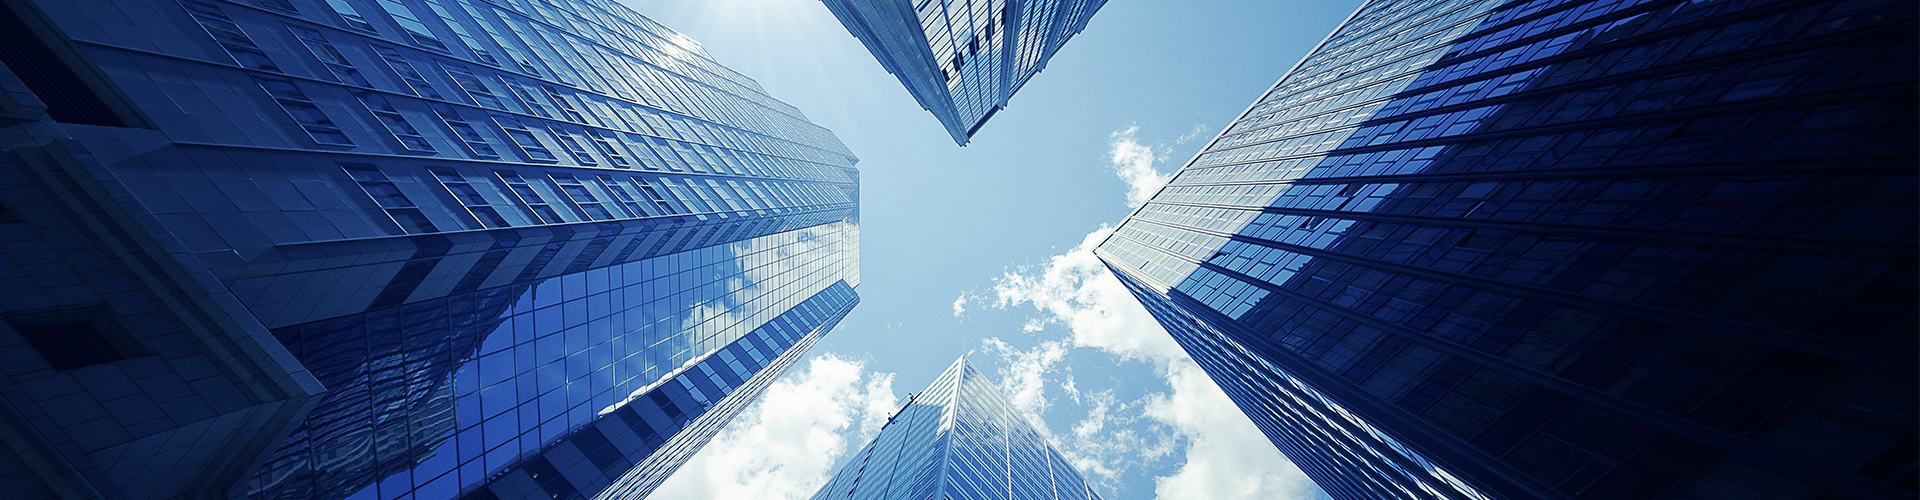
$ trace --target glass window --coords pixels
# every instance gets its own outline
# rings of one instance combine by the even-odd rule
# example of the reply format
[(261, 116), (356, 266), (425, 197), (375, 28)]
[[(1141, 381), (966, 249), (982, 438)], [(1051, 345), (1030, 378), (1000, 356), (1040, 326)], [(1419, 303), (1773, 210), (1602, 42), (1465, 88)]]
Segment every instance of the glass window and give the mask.
[(353, 94), (376, 118), (378, 122), (394, 136), (404, 148), (410, 151), (431, 153), (436, 151), (431, 145), (388, 101), (384, 96), (370, 91), (354, 90)]
[(463, 118), (453, 106), (437, 102), (428, 102), (428, 106), (468, 148), (474, 156), (488, 158), (496, 158), (500, 156), (489, 143), (478, 132), (476, 128)]
[(659, 215), (659, 212), (638, 200), (620, 183), (611, 176), (607, 175), (599, 175), (596, 179), (604, 190), (612, 194), (618, 204), (630, 217), (645, 217)]
[(443, 99), (442, 95), (436, 91), (428, 81), (419, 73), (415, 69), (400, 52), (394, 49), (377, 45), (370, 45), (374, 52), (379, 55), (391, 70), (407, 84), (413, 93), (419, 96), (435, 99)]
[(437, 168), (430, 168), (429, 171), (441, 184), (474, 218), (482, 228), (498, 228), (511, 226), (487, 198), (481, 194), (467, 179), (451, 169)]
[(491, 109), (500, 110), (506, 110), (504, 106), (479, 77), (478, 77), (465, 65), (442, 60), (437, 62), (451, 79), (462, 89), (466, 92), (477, 105)]
[(498, 113), (490, 113), (496, 123), (506, 132), (507, 136), (514, 145), (522, 150), (527, 157), (535, 161), (554, 162), (558, 160), (538, 137), (533, 130), (523, 125), (516, 117)]
[(574, 205), (591, 220), (608, 220), (616, 218), (613, 212), (603, 206), (601, 200), (590, 191), (588, 187), (571, 174), (553, 173), (550, 176), (566, 199)]
[(550, 124), (549, 129), (565, 149), (582, 165), (595, 165), (598, 163), (583, 146), (577, 137), (563, 126), (558, 124)]
[(496, 174), (504, 184), (508, 186), (511, 194), (521, 202), (535, 217), (536, 222), (542, 224), (554, 224), (568, 222), (559, 215), (550, 205), (545, 198), (534, 189), (532, 185), (515, 172), (507, 170), (497, 170)]
[(471, 0), (456, 0), (469, 15), (496, 43), (501, 50), (522, 70), (537, 77), (542, 74), (533, 63), (506, 37), (500, 33), (483, 13), (489, 10), (480, 8), (474, 5)]
[(463, 42), (474, 54), (477, 61), (490, 65), (499, 66), (498, 62), (486, 47), (473, 37), (469, 30), (445, 5), (445, 0), (424, 0), (428, 6)]
[(545, 105), (540, 101), (540, 97), (529, 90), (527, 86), (503, 75), (501, 79), (504, 86), (509, 90), (509, 94), (514, 97), (531, 113), (544, 118), (552, 118)]
[(614, 132), (605, 132), (591, 128), (587, 128), (586, 133), (600, 151), (604, 155), (616, 166), (623, 168), (630, 166), (630, 162), (622, 152), (624, 146), (618, 141), (607, 137)]
[[(708, 200), (690, 192), (688, 188), (684, 188), (674, 183), (670, 178), (660, 177), (657, 182), (666, 189), (682, 206), (690, 207), (692, 212), (719, 212), (708, 205)], [(692, 182), (688, 181), (689, 186), (692, 186)]]
[(348, 28), (370, 33), (379, 33), (351, 4), (348, 0), (325, 0), (325, 4), (334, 11)]
[(639, 189), (662, 213), (670, 215), (689, 212), (682, 205), (664, 195), (657, 189), (648, 183), (646, 179), (637, 176), (630, 179)]
[(350, 61), (318, 31), (290, 24), (288, 28), (305, 46), (314, 57), (323, 63), (336, 78), (340, 82), (363, 87), (371, 87), (367, 80), (360, 74)]
[(251, 69), (279, 72), (280, 70), (259, 48), (241, 28), (236, 24), (217, 6), (195, 0), (181, 0), (182, 4), (203, 28), (208, 33), (221, 45), (240, 66)]
[(289, 79), (279, 76), (256, 73), (248, 73), (294, 120), (317, 143), (326, 145), (353, 146), (353, 142), (320, 110), (316, 104)]
[(544, 92), (557, 107), (567, 120), (578, 123), (589, 124), (583, 116), (570, 101), (567, 96), (557, 91), (551, 87), (542, 85), (541, 88)]
[(377, 0), (377, 4), (388, 13), (403, 29), (415, 44), (422, 47), (441, 52), (449, 52), (448, 48), (438, 38), (427, 25), (421, 22), (419, 17), (412, 9), (401, 0)]
[(402, 231), (409, 234), (430, 233), (439, 231), (412, 201), (399, 190), (395, 183), (374, 166), (362, 164), (343, 164), (342, 166), (350, 176), (399, 227)]

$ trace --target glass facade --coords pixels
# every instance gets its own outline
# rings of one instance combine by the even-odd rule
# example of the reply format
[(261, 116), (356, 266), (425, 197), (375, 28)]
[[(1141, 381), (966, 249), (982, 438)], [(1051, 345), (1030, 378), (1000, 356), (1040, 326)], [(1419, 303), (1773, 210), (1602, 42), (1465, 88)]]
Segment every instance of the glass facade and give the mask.
[(1851, 499), (1914, 498), (1916, 478), (1916, 213), (1915, 8), (1900, 1), (1376, 0), (1367, 2), (1123, 223), (1096, 252), (1278, 447), (1335, 498)]
[(864, 449), (841, 467), (834, 477), (813, 496), (814, 500), (854, 499), (946, 500), (1040, 499), (1055, 500), (1096, 500), (1100, 498), (1073, 467), (1005, 401), (996, 384), (975, 370), (963, 356), (940, 375), (928, 388), (911, 396)]
[(646, 496), (857, 305), (859, 228), (857, 160), (833, 135), (706, 54), (699, 44), (619, 4), (602, 0), (88, 0), (0, 5), (0, 61), (0, 274), (0, 282), (33, 293), (0, 294), (0, 434), (38, 438), (0, 457), (0, 491), (127, 498), (511, 500)]
[(959, 145), (964, 145), (1028, 80), (1044, 68), (1047, 62), (1106, 2), (1102, 0), (896, 0), (874, 1), (822, 0), (849, 31), (862, 42), (888, 72), (896, 76), (925, 110), (932, 112)]

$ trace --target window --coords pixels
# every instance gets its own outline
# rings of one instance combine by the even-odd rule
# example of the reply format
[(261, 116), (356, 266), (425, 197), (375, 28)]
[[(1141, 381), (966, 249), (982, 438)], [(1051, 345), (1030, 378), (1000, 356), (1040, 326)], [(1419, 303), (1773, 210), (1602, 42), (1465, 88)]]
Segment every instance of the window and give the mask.
[(281, 11), (282, 13), (294, 16), (301, 16), (297, 8), (288, 0), (259, 0), (258, 2), (261, 6)]
[(718, 211), (741, 211), (747, 208), (744, 202), (737, 199), (732, 191), (712, 179), (706, 179), (705, 185), (691, 179), (686, 181), (689, 188), (700, 194), (704, 194), (703, 199), (708, 201), (708, 204), (715, 206)]
[(599, 126), (618, 129), (625, 125), (617, 114), (612, 112), (610, 105), (587, 95), (575, 96), (588, 115), (593, 121), (592, 123)]
[[(706, 200), (696, 195), (690, 195), (689, 190), (676, 184), (669, 178), (662, 177), (657, 180), (679, 204), (690, 208), (692, 212), (718, 212), (713, 208), (709, 207)], [(693, 186), (692, 180), (688, 182), (689, 187)]]
[(96, 303), (84, 306), (19, 312), (6, 315), (3, 320), (15, 330), (57, 371), (64, 371), (147, 355), (151, 354), (103, 303)]
[(454, 107), (443, 103), (429, 102), (428, 106), (463, 142), (476, 157), (495, 158), (500, 156), (483, 137), (479, 135), (476, 129), (460, 115)]
[(436, 37), (428, 26), (421, 22), (412, 9), (399, 0), (378, 0), (377, 4), (387, 12), (406, 32), (416, 45), (441, 52), (449, 52), (447, 47)]
[(536, 222), (543, 224), (553, 224), (569, 222), (560, 216), (540, 194), (533, 189), (531, 185), (516, 173), (512, 171), (500, 170), (495, 173), (508, 187), (511, 193), (526, 207), (535, 215)]
[(755, 209), (766, 209), (770, 206), (748, 187), (743, 185), (738, 181), (728, 180), (725, 187), (729, 188), (738, 193), (740, 199), (747, 205)]
[(558, 124), (550, 124), (549, 129), (565, 149), (572, 154), (581, 165), (596, 165), (597, 161), (587, 152), (576, 136)]
[(498, 113), (490, 113), (494, 120), (506, 133), (511, 142), (523, 151), (526, 156), (532, 160), (537, 161), (554, 162), (558, 160), (544, 145), (531, 129), (527, 128), (516, 118), (512, 116)]
[(329, 119), (307, 95), (300, 91), (293, 81), (285, 77), (249, 72), (250, 76), (273, 98), (316, 143), (327, 145), (348, 146), (354, 145), (334, 122)]
[(342, 83), (364, 87), (372, 87), (345, 56), (318, 31), (289, 24), (288, 28), (307, 48), (312, 55), (322, 63)]
[(216, 6), (194, 0), (182, 0), (182, 4), (199, 23), (234, 59), (240, 66), (252, 69), (280, 72), (280, 70), (239, 27)]
[(347, 27), (364, 32), (378, 34), (377, 30), (346, 0), (325, 0), (326, 4), (339, 16)]
[[(579, 81), (584, 82), (586, 87), (599, 91), (605, 91), (605, 84), (599, 80), (592, 66), (587, 64), (574, 49), (567, 35), (563, 35), (556, 31), (543, 26), (535, 26), (535, 32), (545, 38), (561, 58), (557, 59), (563, 64), (570, 65), (574, 73), (579, 77)], [(553, 64), (553, 60), (548, 60), (549, 64)]]
[(469, 15), (496, 43), (507, 56), (523, 70), (530, 74), (537, 76), (541, 75), (536, 66), (527, 58), (506, 38), (491, 25), (480, 9), (469, 0), (456, 0)]
[(759, 183), (749, 183), (764, 199), (768, 200), (770, 205), (778, 207), (790, 207), (794, 205), (784, 192), (780, 190), (778, 185), (774, 183), (765, 181), (760, 181)]
[(541, 62), (553, 68), (552, 74), (554, 78), (564, 82), (571, 83), (577, 81), (576, 76), (570, 74), (570, 69), (551, 49), (544, 40), (534, 36), (529, 36), (528, 33), (534, 33), (533, 28), (521, 20), (504, 14), (499, 17), (510, 32), (518, 36), (531, 50), (535, 52)]
[(733, 170), (731, 165), (723, 161), (713, 148), (704, 144), (690, 144), (689, 146), (697, 153), (712, 170), (718, 173), (725, 173), (738, 174), (742, 172)]
[(687, 166), (668, 144), (665, 140), (651, 136), (643, 138), (651, 145), (650, 149), (662, 159), (666, 165), (667, 170), (678, 172), (689, 170)]
[(674, 141), (663, 141), (666, 146), (677, 153), (679, 158), (681, 159), (689, 166), (692, 171), (702, 173), (708, 173), (710, 168), (697, 152), (692, 149), (689, 143)]
[(709, 149), (719, 160), (727, 165), (732, 172), (749, 175), (760, 175), (750, 170), (749, 165), (738, 158), (730, 151), (723, 148), (715, 147)]
[(662, 213), (670, 215), (673, 214), (684, 213), (688, 211), (671, 201), (641, 177), (635, 177), (631, 179), (647, 197)]
[(512, 225), (504, 219), (486, 198), (479, 193), (466, 178), (451, 170), (440, 168), (430, 168), (430, 172), (448, 191), (475, 219), (484, 228), (495, 228), (508, 227)]
[(500, 101), (482, 81), (464, 65), (446, 61), (437, 62), (453, 81), (470, 96), (477, 105), (496, 110), (502, 110), (506, 109)]
[(499, 66), (498, 62), (485, 47), (472, 36), (470, 32), (444, 5), (444, 0), (426, 0), (427, 6), (440, 17), (443, 21), (463, 42), (474, 54), (477, 61), (490, 65)]
[(799, 191), (795, 189), (788, 183), (767, 183), (770, 188), (782, 201), (785, 206), (794, 207), (812, 204), (806, 201)]
[(555, 173), (549, 175), (559, 187), (562, 194), (572, 203), (588, 216), (588, 220), (608, 220), (616, 218), (613, 212), (609, 211), (587, 187), (571, 174)]
[(382, 95), (367, 91), (356, 90), (352, 92), (356, 97), (399, 142), (406, 150), (418, 152), (436, 152), (431, 145)]
[(621, 147), (617, 141), (609, 139), (606, 135), (611, 133), (589, 128), (586, 131), (587, 136), (591, 139), (601, 152), (614, 164), (623, 168), (629, 166), (630, 162), (627, 159), (620, 151)]
[(500, 79), (504, 86), (509, 90), (509, 94), (517, 99), (531, 113), (544, 118), (553, 118), (536, 95), (530, 92), (526, 86), (504, 76)]
[(541, 86), (541, 88), (549, 98), (556, 105), (567, 120), (578, 123), (588, 123), (582, 115), (571, 103), (567, 97), (548, 86)]
[(645, 217), (659, 215), (655, 210), (648, 209), (646, 205), (637, 200), (629, 191), (616, 180), (607, 175), (598, 175), (597, 179), (601, 186), (615, 198), (621, 207), (630, 215), (634, 217)]
[(661, 137), (677, 138), (676, 134), (666, 123), (659, 113), (648, 109), (642, 108), (638, 110), (642, 113), (642, 119), (651, 129), (649, 134)]
[(370, 45), (374, 52), (379, 55), (389, 68), (407, 84), (415, 95), (435, 99), (443, 99), (442, 95), (435, 90), (432, 86), (405, 58), (401, 53), (394, 49), (377, 45)]
[(434, 233), (439, 231), (414, 203), (398, 189), (394, 182), (376, 167), (362, 164), (342, 164), (348, 174), (406, 234)]

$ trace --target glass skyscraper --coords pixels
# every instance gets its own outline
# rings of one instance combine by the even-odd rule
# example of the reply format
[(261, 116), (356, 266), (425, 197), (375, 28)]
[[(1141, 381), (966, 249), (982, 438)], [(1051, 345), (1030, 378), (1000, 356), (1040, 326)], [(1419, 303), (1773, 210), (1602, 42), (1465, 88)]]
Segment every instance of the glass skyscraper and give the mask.
[(859, 229), (856, 160), (832, 134), (713, 59), (697, 43), (610, 0), (9, 0), (0, 8), (0, 325), (0, 496), (15, 498), (449, 499), (557, 499), (645, 495), (758, 395), (857, 303)]
[(1870, 499), (1915, 498), (1917, 253), (1915, 7), (1899, 1), (1635, 0), (1370, 0), (1266, 92), (1095, 251), (1274, 444), (1336, 499)]
[(862, 42), (888, 72), (896, 76), (923, 108), (932, 112), (958, 144), (963, 145), (1032, 77), (1044, 68), (1048, 60), (1074, 35), (1081, 31), (1106, 0), (822, 0), (849, 32)]
[(853, 457), (812, 498), (816, 500), (996, 500), (1001, 499), (1096, 500), (1100, 498), (1073, 467), (1005, 401), (996, 384), (978, 372), (962, 357), (945, 370), (928, 388), (909, 397), (907, 404), (898, 410), (858, 455)]

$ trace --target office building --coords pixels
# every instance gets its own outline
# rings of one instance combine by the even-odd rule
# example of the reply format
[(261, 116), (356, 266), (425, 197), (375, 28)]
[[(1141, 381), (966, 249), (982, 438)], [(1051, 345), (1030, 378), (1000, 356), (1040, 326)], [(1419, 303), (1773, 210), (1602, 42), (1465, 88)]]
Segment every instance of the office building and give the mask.
[(1915, 497), (1916, 375), (1916, 110), (1914, 8), (1906, 3), (1802, 1), (1371, 0), (1289, 71), (1095, 251), (1273, 443), (1336, 499), (1874, 499)]
[(10, 498), (489, 499), (641, 497), (698, 449), (855, 305), (858, 281), (857, 161), (833, 135), (712, 58), (695, 42), (614, 2), (599, 0), (5, 0), (0, 16), (0, 220), (0, 289), (0, 491)]
[(992, 500), (997, 499), (1094, 500), (1100, 498), (1078, 473), (1003, 397), (997, 384), (978, 372), (963, 356), (952, 364), (926, 389), (910, 396), (859, 454), (853, 457), (811, 498), (815, 500), (896, 499)]
[(958, 145), (963, 145), (1026, 84), (1071, 37), (1081, 31), (1106, 0), (972, 0), (939, 1), (883, 0), (822, 0), (849, 32), (862, 42), (888, 72), (896, 76), (923, 108), (934, 114)]

